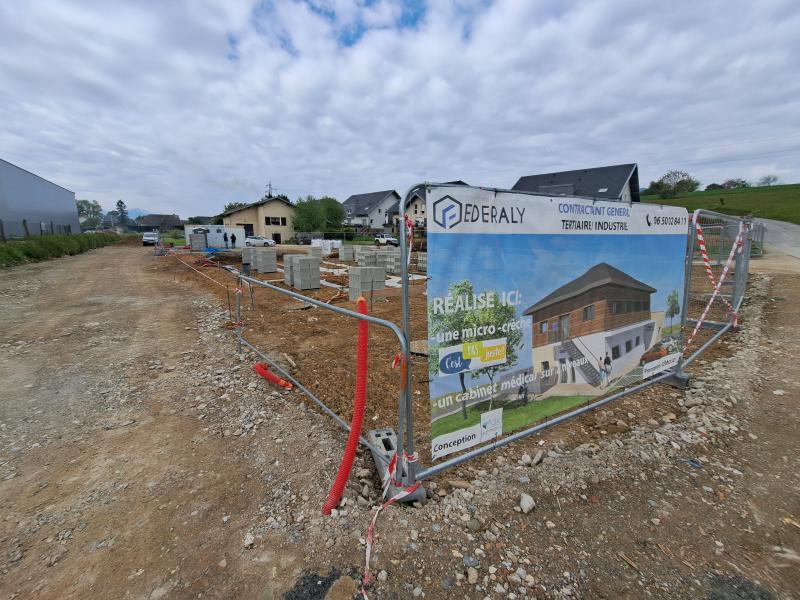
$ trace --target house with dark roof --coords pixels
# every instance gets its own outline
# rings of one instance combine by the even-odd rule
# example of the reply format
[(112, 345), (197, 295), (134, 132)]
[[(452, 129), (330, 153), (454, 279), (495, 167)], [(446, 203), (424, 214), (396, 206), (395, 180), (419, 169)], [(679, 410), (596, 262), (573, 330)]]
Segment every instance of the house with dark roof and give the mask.
[(175, 214), (149, 214), (138, 217), (135, 221), (137, 226), (137, 230), (142, 231), (153, 231), (151, 230), (165, 231), (183, 228), (183, 224), (179, 216)]
[(400, 202), (400, 195), (394, 190), (383, 191), (351, 195), (343, 204), (346, 216), (345, 221), (347, 225), (368, 229), (376, 229), (391, 228), (392, 223), (391, 216), (391, 210)]
[(283, 243), (295, 236), (295, 230), (292, 222), (296, 209), (290, 201), (284, 197), (264, 196), (261, 200), (243, 206), (229, 210), (222, 213), (223, 225), (227, 227), (238, 227), (243, 228), (246, 236), (258, 235), (271, 239), (277, 243)]
[(638, 367), (642, 355), (661, 339), (665, 311), (652, 312), (650, 298), (656, 289), (607, 263), (600, 263), (593, 266), (580, 276), (566, 283), (543, 297), (524, 311), (522, 315), (531, 317), (533, 330), (532, 341), (534, 370), (541, 385), (533, 393), (543, 393), (558, 384), (558, 394), (581, 394), (594, 393), (606, 383), (601, 375), (602, 364), (608, 355), (611, 364), (608, 381), (619, 379)]
[(519, 178), (512, 189), (554, 196), (577, 196), (596, 199), (612, 200), (624, 202), (640, 202), (638, 164), (625, 164), (525, 176)]

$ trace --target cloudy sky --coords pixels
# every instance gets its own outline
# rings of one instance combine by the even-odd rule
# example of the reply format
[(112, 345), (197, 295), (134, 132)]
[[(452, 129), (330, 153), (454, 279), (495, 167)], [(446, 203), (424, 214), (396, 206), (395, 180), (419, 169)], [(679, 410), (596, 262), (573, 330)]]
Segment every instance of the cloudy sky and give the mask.
[(643, 185), (671, 168), (683, 168), (704, 182), (777, 173), (785, 182), (800, 182), (800, 4), (795, 0), (710, 0), (669, 2), (529, 0), (276, 0), (272, 1), (208, 0), (107, 2), (102, 0), (0, 2), (0, 156), (109, 207), (120, 197), (131, 207), (189, 215), (217, 213), (227, 201), (254, 201), (263, 194), (267, 181), (287, 196), (331, 194), (342, 200), (353, 193), (395, 188), (400, 191), (417, 182), (462, 179), (473, 184), (509, 188), (521, 175), (623, 162), (638, 162)]

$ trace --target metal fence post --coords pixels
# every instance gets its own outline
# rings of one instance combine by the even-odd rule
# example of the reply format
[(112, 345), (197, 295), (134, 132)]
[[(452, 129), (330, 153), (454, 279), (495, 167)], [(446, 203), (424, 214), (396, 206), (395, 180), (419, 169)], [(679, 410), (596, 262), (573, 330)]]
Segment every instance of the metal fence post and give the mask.
[[(421, 189), (425, 196), (425, 184), (418, 184), (409, 188), (404, 197), (400, 198), (398, 207), (401, 268), (403, 332), (409, 348), (411, 342), (409, 296), (409, 285), (408, 258), (410, 251), (407, 244), (406, 235), (405, 212), (406, 204), (413, 194)], [(405, 382), (402, 397), (404, 408), (399, 412), (404, 413), (406, 441), (405, 445), (407, 453), (413, 457), (414, 454), (413, 409), (412, 378), (412, 365), (410, 352), (406, 352), (402, 366), (405, 370)], [(403, 483), (410, 485), (416, 483), (416, 463), (412, 461), (408, 463), (407, 479)]]
[(237, 278), (236, 285), (236, 321), (237, 343), (237, 353), (242, 354), (242, 334), (241, 311), (241, 294), (240, 290), (241, 284), (241, 278)]

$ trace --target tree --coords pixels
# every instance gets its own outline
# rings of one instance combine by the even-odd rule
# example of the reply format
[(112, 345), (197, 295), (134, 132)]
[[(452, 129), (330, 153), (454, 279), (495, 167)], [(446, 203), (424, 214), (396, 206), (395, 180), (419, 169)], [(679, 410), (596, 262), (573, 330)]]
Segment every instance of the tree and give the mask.
[(293, 229), (298, 232), (307, 232), (322, 231), (325, 226), (325, 217), (323, 209), (319, 201), (309, 194), (304, 198), (299, 198), (295, 205), (295, 210), (293, 218)]
[(679, 303), (679, 298), (677, 289), (675, 289), (669, 293), (666, 300), (667, 306), (665, 316), (670, 319), (670, 332), (672, 332), (673, 324), (672, 319), (680, 314), (681, 310), (681, 307)]
[(341, 203), (333, 197), (325, 196), (319, 200), (323, 210), (325, 225), (325, 231), (340, 230), (345, 219), (345, 211)]
[(774, 175), (767, 175), (763, 177), (758, 182), (759, 186), (769, 186), (778, 184), (780, 181), (778, 176)]
[[(517, 314), (513, 305), (500, 305), (496, 303), (492, 306), (471, 311), (468, 316), (468, 325), (475, 328), (501, 325), (515, 320)], [(485, 374), (490, 379), (490, 384), (494, 385), (494, 379), (498, 371), (508, 368), (516, 364), (518, 360), (518, 348), (522, 341), (522, 329), (515, 329), (506, 333), (506, 361), (502, 364), (486, 367), (472, 372), (472, 378), (476, 379)], [(496, 333), (476, 337), (471, 340), (480, 341), (497, 338), (500, 334)], [(490, 398), (489, 410), (493, 409), (494, 389)]]
[(119, 226), (122, 227), (126, 226), (128, 224), (129, 220), (127, 209), (127, 207), (124, 201), (120, 199), (116, 203), (116, 208), (119, 218)]
[(189, 217), (187, 220), (187, 224), (192, 225), (200, 225), (204, 224), (205, 219), (197, 216), (192, 216), (194, 217)]
[(84, 199), (80, 199), (76, 201), (79, 218), (81, 226), (87, 229), (95, 229), (100, 225), (103, 219), (103, 215), (102, 208), (98, 202)]
[(229, 202), (224, 205), (223, 209), (223, 213), (239, 208), (241, 208), (247, 205), (246, 203), (242, 202)]
[(674, 198), (679, 194), (687, 193), (695, 191), (699, 186), (699, 181), (690, 176), (687, 172), (678, 170), (670, 170), (659, 179), (655, 184), (658, 190), (658, 193), (661, 198)]
[(733, 178), (735, 179), (730, 179), (723, 182), (722, 187), (726, 189), (745, 188), (749, 188), (750, 184), (745, 179), (739, 178)]
[[(429, 338), (435, 339), (440, 335), (444, 336), (447, 332), (456, 332), (461, 333), (467, 325), (468, 311), (457, 311), (449, 314), (433, 313), (433, 304), (429, 304), (428, 310), (429, 316)], [(451, 297), (470, 296), (474, 294), (472, 283), (467, 280), (463, 280), (449, 285), (448, 293)], [(439, 373), (439, 348), (442, 344), (436, 343), (428, 348), (429, 368), (432, 373)], [(465, 380), (465, 372), (459, 372), (459, 381), (462, 389), (463, 397), (461, 404), (461, 411), (463, 419), (468, 419)], [(446, 345), (454, 345), (452, 341), (443, 343)]]
[(299, 198), (295, 205), (295, 213), (293, 217), (293, 226), (296, 231), (304, 232), (323, 231), (336, 231), (340, 230), (345, 216), (345, 212), (341, 204), (334, 198), (326, 196), (318, 199), (308, 194), (305, 198)]

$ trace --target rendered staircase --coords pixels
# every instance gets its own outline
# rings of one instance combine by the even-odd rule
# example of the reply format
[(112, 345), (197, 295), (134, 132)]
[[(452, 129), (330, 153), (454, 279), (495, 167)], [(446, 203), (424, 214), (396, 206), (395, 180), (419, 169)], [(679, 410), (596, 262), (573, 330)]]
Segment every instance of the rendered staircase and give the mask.
[[(587, 359), (586, 362), (578, 367), (588, 382), (597, 388), (602, 381), (599, 373), (592, 363), (591, 359)], [(576, 361), (582, 359), (586, 359), (585, 355), (581, 352), (572, 340), (564, 340), (561, 345), (567, 353), (572, 361)]]

